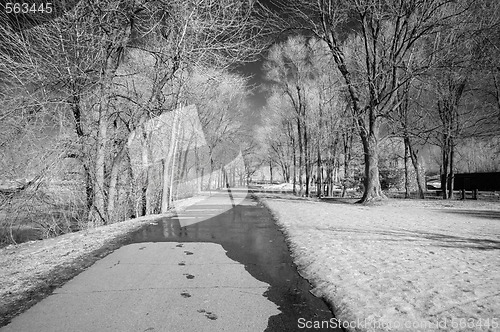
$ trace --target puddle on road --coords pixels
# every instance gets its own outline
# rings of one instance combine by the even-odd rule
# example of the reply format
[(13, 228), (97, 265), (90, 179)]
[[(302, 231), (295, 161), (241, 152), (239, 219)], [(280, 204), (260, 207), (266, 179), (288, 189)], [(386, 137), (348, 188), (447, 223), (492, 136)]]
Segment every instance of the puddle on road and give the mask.
[[(317, 320), (328, 321), (334, 317), (324, 302), (310, 294), (311, 287), (306, 280), (299, 276), (288, 251), (283, 235), (277, 228), (268, 210), (251, 199), (245, 199), (242, 205), (237, 206), (211, 218), (186, 226), (181, 226), (182, 221), (177, 218), (166, 218), (154, 225), (149, 225), (141, 229), (132, 235), (132, 242), (208, 242), (220, 244), (227, 251), (226, 255), (231, 259), (241, 263), (253, 277), (270, 285), (269, 289), (264, 295), (281, 309), (281, 314), (269, 318), (267, 331), (292, 331), (297, 329), (298, 318), (304, 318), (308, 320)], [(190, 208), (182, 214), (188, 214), (192, 211), (207, 209), (215, 209), (213, 204), (199, 204)], [(194, 253), (184, 251), (186, 256)]]

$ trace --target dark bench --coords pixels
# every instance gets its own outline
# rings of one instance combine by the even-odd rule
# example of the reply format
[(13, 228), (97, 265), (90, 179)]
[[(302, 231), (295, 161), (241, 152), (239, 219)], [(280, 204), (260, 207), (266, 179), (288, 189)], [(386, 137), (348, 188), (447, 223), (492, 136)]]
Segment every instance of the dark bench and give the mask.
[(500, 191), (500, 172), (489, 172), (485, 173), (459, 173), (454, 175), (454, 190), (460, 190), (461, 192), (462, 199), (466, 199), (466, 191), (472, 191), (472, 199), (477, 199), (478, 191), (484, 191), (493, 192)]

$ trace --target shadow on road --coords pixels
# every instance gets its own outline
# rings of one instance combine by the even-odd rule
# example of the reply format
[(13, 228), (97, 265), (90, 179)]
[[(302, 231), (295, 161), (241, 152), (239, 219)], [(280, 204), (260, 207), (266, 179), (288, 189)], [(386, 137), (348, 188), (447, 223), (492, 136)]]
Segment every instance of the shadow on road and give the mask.
[(490, 219), (499, 219), (500, 221), (500, 211), (490, 210), (471, 210), (455, 209), (452, 209), (448, 210), (439, 210), (442, 212), (447, 213), (464, 215), (468, 216), (475, 217)]

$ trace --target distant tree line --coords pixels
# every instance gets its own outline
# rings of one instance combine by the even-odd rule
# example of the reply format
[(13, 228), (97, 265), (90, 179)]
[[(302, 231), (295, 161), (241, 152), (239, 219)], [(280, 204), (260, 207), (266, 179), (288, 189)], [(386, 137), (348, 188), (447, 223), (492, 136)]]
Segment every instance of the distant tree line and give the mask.
[(439, 146), (441, 170), (447, 180), (443, 192), (444, 199), (453, 197), (453, 178), (456, 166), (457, 147), (470, 138), (486, 141), (499, 134), (500, 107), (499, 100), (499, 62), (498, 58), (500, 7), (496, 1), (446, 0), (417, 1), (409, 0), (297, 0), (292, 3), (275, 1), (271, 9), (275, 15), (275, 26), (291, 35), (268, 52), (264, 68), (272, 90), (267, 101), (267, 129), (262, 130), (261, 137), (271, 162), (280, 168), (284, 178), (294, 183), (295, 193), (309, 195), (311, 183), (316, 183), (318, 196), (331, 186), (335, 173), (343, 168), (342, 175), (338, 181), (346, 188), (354, 175), (350, 169), (353, 153), (359, 145), (364, 170), (362, 202), (385, 198), (380, 181), (381, 146), (390, 147), (384, 141), (399, 138), (402, 143), (405, 172), (408, 178), (410, 161), (414, 172), (419, 197), (423, 197), (425, 188), (421, 162), (422, 148), (429, 145)]

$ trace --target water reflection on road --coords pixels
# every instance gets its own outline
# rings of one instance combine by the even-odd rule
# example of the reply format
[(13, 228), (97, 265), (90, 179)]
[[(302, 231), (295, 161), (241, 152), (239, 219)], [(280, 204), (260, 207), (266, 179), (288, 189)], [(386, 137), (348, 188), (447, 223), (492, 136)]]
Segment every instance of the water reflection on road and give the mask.
[(299, 276), (289, 254), (283, 235), (277, 228), (268, 210), (249, 197), (242, 200), (240, 205), (234, 207), (228, 206), (227, 196), (221, 193), (192, 206), (170, 218), (166, 218), (155, 224), (149, 225), (133, 234), (132, 242), (211, 242), (221, 244), (226, 251), (228, 257), (243, 264), (248, 272), (255, 278), (271, 285), (265, 296), (278, 305), (282, 313), (276, 316), (270, 317), (266, 331), (292, 331), (305, 329), (298, 329), (297, 322), (300, 317), (309, 320), (329, 320), (333, 318), (332, 314), (323, 301), (311, 295), (309, 283)]

